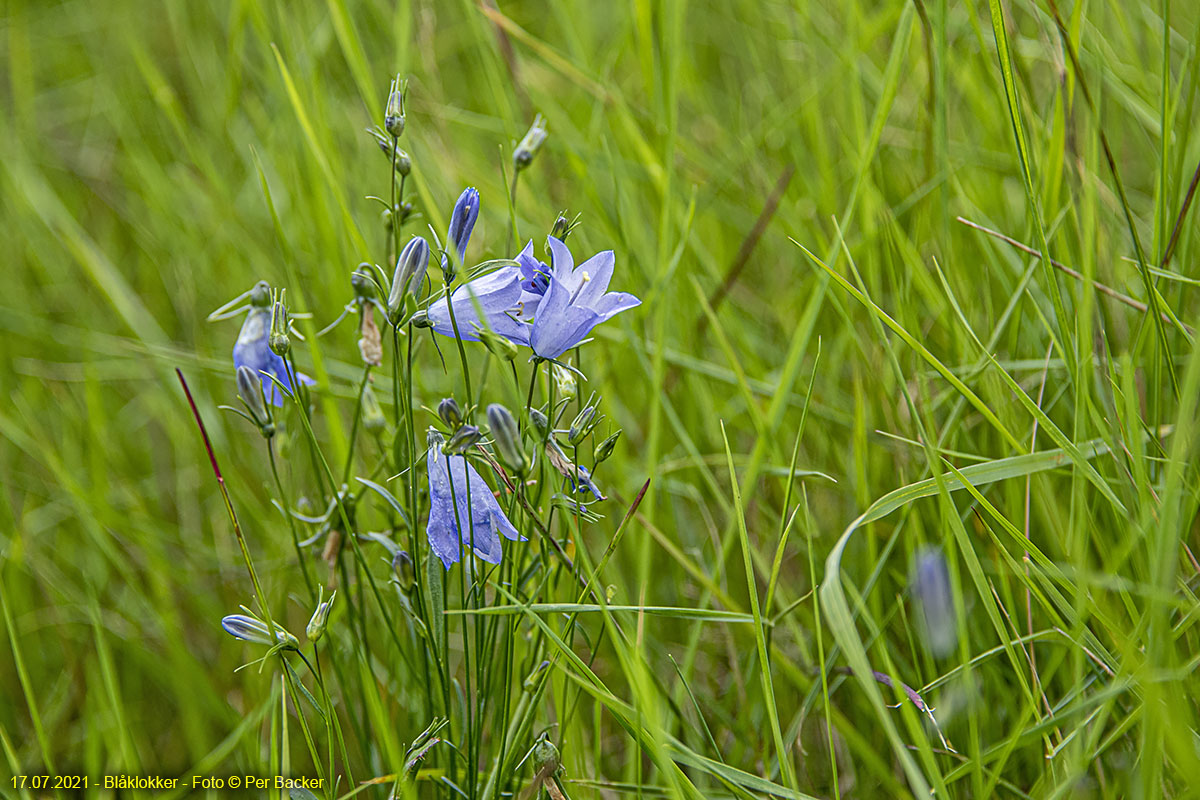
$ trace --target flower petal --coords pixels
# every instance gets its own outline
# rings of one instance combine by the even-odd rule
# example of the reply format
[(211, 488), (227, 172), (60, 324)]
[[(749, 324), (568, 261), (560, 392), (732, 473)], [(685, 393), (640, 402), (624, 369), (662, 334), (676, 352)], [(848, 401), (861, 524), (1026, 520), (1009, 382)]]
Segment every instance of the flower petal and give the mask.
[(566, 284), (574, 270), (574, 264), (573, 257), (566, 245), (560, 240), (550, 235), (547, 239), (552, 258), (552, 268), (553, 274)]
[(594, 308), (594, 303), (600, 300), (607, 291), (613, 273), (615, 262), (615, 255), (613, 251), (607, 250), (599, 253), (586, 260), (575, 269), (575, 275), (582, 285), (575, 297), (574, 302), (579, 305)]
[(454, 321), (450, 315), (450, 307), (445, 297), (429, 306), (427, 313), (435, 332), (454, 338), (454, 322), (457, 322), (459, 334), (465, 341), (479, 341), (479, 330), (490, 329), (520, 344), (528, 344), (527, 325), (511, 318), (521, 307), (521, 299), (526, 293), (521, 288), (521, 270), (517, 267), (504, 267), (456, 288), (449, 299), (453, 302)]
[(549, 288), (539, 307), (531, 332), (530, 345), (536, 354), (542, 358), (555, 359), (584, 339), (593, 327), (601, 321), (598, 315), (590, 309), (571, 305), (569, 290), (556, 276), (552, 276)]

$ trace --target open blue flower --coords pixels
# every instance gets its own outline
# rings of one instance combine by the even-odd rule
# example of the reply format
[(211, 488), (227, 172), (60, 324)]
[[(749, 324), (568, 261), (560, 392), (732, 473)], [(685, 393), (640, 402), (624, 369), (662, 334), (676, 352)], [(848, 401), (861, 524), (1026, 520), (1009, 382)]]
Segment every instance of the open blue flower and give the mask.
[(547, 237), (552, 257), (552, 268), (548, 275), (538, 269), (529, 286), (545, 285), (544, 295), (539, 303), (529, 337), (529, 344), (538, 357), (555, 360), (565, 352), (585, 341), (595, 327), (620, 312), (639, 305), (641, 301), (629, 293), (607, 291), (615, 264), (614, 251), (602, 251), (576, 267), (570, 252), (563, 242), (553, 237)]
[[(479, 341), (481, 330), (490, 330), (520, 345), (529, 346), (530, 323), (541, 299), (540, 295), (526, 291), (522, 284), (522, 272), (519, 267), (503, 267), (458, 287), (450, 296), (450, 303), (444, 297), (430, 305), (426, 312), (433, 330), (452, 339), (455, 335), (453, 323), (457, 321), (459, 336), (465, 341)], [(453, 308), (453, 321), (450, 314), (450, 304)]]
[(500, 562), (502, 554), (500, 534), (513, 541), (525, 541), (507, 518), (488, 485), (463, 455), (447, 456), (441, 452), (441, 435), (430, 431), (427, 459), (430, 498), (431, 506), (427, 524), (427, 535), (432, 551), (440, 558), (447, 569), (461, 559), (461, 543), (483, 560), (496, 565)]
[[(622, 311), (639, 305), (641, 301), (629, 293), (607, 291), (613, 272), (615, 257), (612, 251), (601, 252), (576, 267), (567, 246), (555, 237), (547, 237), (554, 267), (549, 267), (534, 256), (532, 241), (516, 257), (517, 266), (503, 267), (459, 287), (450, 297), (461, 339), (478, 341), (480, 329), (489, 329), (517, 344), (531, 347), (539, 357), (553, 359), (584, 341), (594, 327)], [(454, 330), (447, 303), (444, 298), (429, 306), (428, 317), (434, 331), (453, 338)]]
[[(269, 348), (271, 313), (268, 307), (252, 305), (233, 349), (233, 358), (235, 369), (244, 366), (251, 368), (257, 376), (261, 377), (264, 397), (275, 406), (282, 406), (282, 394), (278, 385), (263, 373), (271, 374), (291, 393), (292, 387), (283, 359)], [(311, 385), (316, 382), (302, 373), (296, 373), (300, 383)]]

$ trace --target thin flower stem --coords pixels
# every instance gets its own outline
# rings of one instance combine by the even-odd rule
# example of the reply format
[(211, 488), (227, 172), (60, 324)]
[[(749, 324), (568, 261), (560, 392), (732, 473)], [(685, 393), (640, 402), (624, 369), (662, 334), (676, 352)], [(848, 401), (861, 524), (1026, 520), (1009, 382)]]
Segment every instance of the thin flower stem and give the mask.
[(471, 379), (464, 347), (453, 307), (451, 287), (449, 281), (446, 285), (446, 299), (448, 312), (450, 317), (461, 362), (466, 389), (466, 407), (465, 411), (468, 422), (473, 415), (473, 400), (474, 396), (472, 390)]
[[(342, 481), (343, 484), (348, 484), (352, 470), (357, 437), (362, 415), (362, 399), (370, 377), (371, 365), (367, 364), (364, 368), (363, 376), (358, 388), (355, 410), (349, 440)], [(374, 313), (364, 306), (363, 313)]]
[(274, 634), (275, 628), (265, 596), (251, 559), (241, 526), (233, 506), (228, 489), (220, 469), (208, 434), (196, 404), (181, 370), (177, 368), (176, 373), (181, 383), (197, 424), (202, 434), (204, 444), (226, 508), (227, 513), (230, 519), (254, 588), (256, 596), (266, 620), (268, 630)]
[(278, 471), (273, 439), (267, 439), (267, 446), (270, 465), (279, 496), (279, 501), (283, 507), (284, 515), (288, 522), (290, 531), (307, 592), (311, 601), (315, 600), (316, 592), (310, 572), (308, 562), (304, 556), (294, 518), (290, 512), (290, 504), (281, 481)]

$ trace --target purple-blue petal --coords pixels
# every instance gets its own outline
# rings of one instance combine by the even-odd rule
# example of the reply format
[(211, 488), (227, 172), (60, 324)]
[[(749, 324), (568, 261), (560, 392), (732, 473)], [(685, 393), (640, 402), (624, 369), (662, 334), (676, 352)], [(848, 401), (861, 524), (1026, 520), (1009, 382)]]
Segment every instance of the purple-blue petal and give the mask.
[[(427, 535), (432, 551), (440, 558), (447, 569), (461, 559), (461, 544), (470, 548), (476, 556), (490, 563), (499, 563), (503, 554), (499, 534), (515, 540), (524, 540), (504, 514), (486, 482), (463, 456), (445, 456), (436, 444), (430, 446), (427, 455), (431, 506), (427, 526)], [(467, 527), (460, 534), (459, 522)]]

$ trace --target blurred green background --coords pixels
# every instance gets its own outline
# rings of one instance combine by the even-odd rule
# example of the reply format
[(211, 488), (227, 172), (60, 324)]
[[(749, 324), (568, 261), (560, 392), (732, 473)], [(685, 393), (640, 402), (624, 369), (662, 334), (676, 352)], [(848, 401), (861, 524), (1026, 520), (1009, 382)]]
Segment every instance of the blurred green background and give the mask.
[[(0, 649), (0, 793), (11, 792), (8, 772), (226, 773), (265, 764), (260, 705), (269, 687), (217, 622), (251, 597), (223, 506), (172, 369), (181, 367), (195, 390), (270, 594), (282, 604), (295, 577), (291, 542), (268, 498), (266, 461), (254, 431), (214, 407), (236, 399), (230, 355), (239, 322), (206, 323), (209, 312), (265, 278), (323, 327), (350, 298), (349, 273), (359, 261), (384, 261), (377, 196), (388, 192), (388, 165), (364, 130), (379, 121), (392, 74), (410, 78), (407, 132), (421, 223), (440, 227), (464, 184), (483, 196), (474, 259), (508, 254), (504, 167), (535, 112), (544, 114), (551, 138), (520, 184), (515, 208), (523, 237), (544, 236), (560, 208), (583, 214), (574, 252), (617, 251), (615, 286), (645, 302), (600, 330), (584, 366), (625, 438), (601, 477), (614, 499), (591, 547), (599, 552), (637, 489), (652, 477), (650, 493), (606, 576), (622, 603), (748, 609), (720, 421), (735, 459), (763, 596), (784, 518), (799, 506), (772, 602), (775, 691), (804, 792), (832, 797), (829, 721), (842, 795), (895, 796), (909, 791), (895, 745), (861, 684), (831, 673), (826, 691), (814, 668), (846, 634), (860, 638), (875, 666), (927, 691), (956, 755), (907, 712), (887, 711), (927, 776), (954, 796), (1187, 796), (1197, 785), (1194, 570), (1183, 547), (1196, 549), (1194, 439), (1144, 435), (1195, 417), (1186, 393), (1193, 346), (1181, 331), (1128, 307), (955, 220), (960, 215), (1039, 248), (1039, 228), (1056, 258), (1115, 290), (1146, 301), (1125, 209), (1153, 266), (1160, 265), (1196, 165), (1198, 5), (1192, 2), (1061, 3), (1091, 106), (1046, 2), (699, 2), (306, 2), (8, 3), (1, 12), (0, 213), (8, 265), (0, 298), (0, 500), (6, 513), (0, 544), (6, 646)], [(1002, 481), (978, 490), (1062, 572), (1022, 566), (1023, 552), (966, 491), (912, 502), (853, 537), (843, 563), (858, 628), (822, 624), (811, 590), (839, 533), (877, 497), (937, 472), (1030, 452), (1035, 418), (997, 374), (1002, 368), (1074, 443), (1101, 437), (1114, 453), (1093, 462), (1115, 505), (1076, 466)], [(752, 636), (737, 627), (658, 619), (647, 623), (645, 657), (696, 720), (666, 653), (679, 658), (724, 760), (770, 778), (770, 743)], [(909, 553), (926, 542), (945, 543), (961, 599), (960, 652), (938, 662), (921, 649), (907, 596)], [(356, 331), (347, 323), (323, 341), (317, 393), (323, 438), (339, 453), (359, 374)], [(1186, 218), (1158, 291), (1184, 324), (1196, 320), (1195, 216)], [(637, 752), (616, 732), (564, 752), (572, 777), (614, 781), (629, 776)], [(999, 428), (790, 240), (803, 245), (863, 292), (998, 415)], [(992, 20), (1001, 11), (1032, 183), (1027, 194)], [(450, 385), (426, 347), (417, 398), (431, 407)], [(787, 470), (811, 382), (796, 479), (786, 508)], [(1127, 206), (1103, 157), (1102, 132), (1116, 160)], [(403, 737), (425, 724), (389, 706)], [(699, 726), (666, 725), (701, 750)], [(285, 478), (302, 491), (307, 467), (293, 464)], [(1034, 450), (1059, 447), (1042, 424)], [(308, 611), (288, 602), (290, 623), (301, 628)], [(601, 654), (595, 670), (611, 677), (619, 668)], [(488, 388), (507, 400), (510, 386), (495, 376)], [(1016, 639), (1048, 630), (1035, 647)]]

